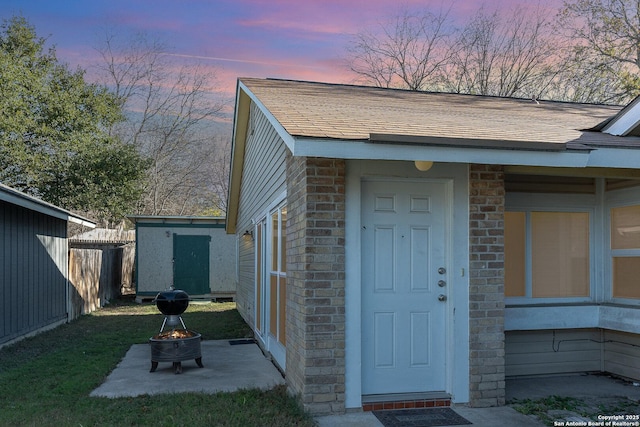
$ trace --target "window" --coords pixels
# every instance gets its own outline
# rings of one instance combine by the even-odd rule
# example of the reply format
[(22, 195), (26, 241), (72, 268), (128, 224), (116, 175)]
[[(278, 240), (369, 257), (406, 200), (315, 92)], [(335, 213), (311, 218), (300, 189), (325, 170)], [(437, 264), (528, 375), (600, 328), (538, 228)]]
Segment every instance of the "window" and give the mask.
[(505, 212), (505, 296), (510, 297), (541, 298), (588, 298), (590, 293), (590, 214), (586, 212), (566, 212), (524, 211), (524, 212)]
[(263, 284), (264, 268), (264, 252), (265, 254), (263, 231), (266, 227), (264, 219), (256, 224), (256, 277), (255, 275), (256, 283), (256, 329), (262, 333), (264, 332), (263, 328), (264, 316), (263, 300), (265, 292)]
[(512, 297), (522, 297), (526, 296), (525, 250), (526, 230), (526, 214), (523, 212), (505, 212), (505, 244), (504, 248), (505, 256), (505, 296)]
[(269, 319), (269, 333), (279, 341), (282, 345), (286, 344), (285, 324), (286, 320), (286, 229), (287, 208), (283, 206), (271, 213), (271, 253), (269, 279), (269, 311), (270, 315)]
[(631, 298), (636, 299), (640, 298), (640, 285), (638, 285), (638, 277), (640, 277), (640, 205), (635, 205), (631, 206), (617, 207), (611, 209), (610, 213), (611, 223), (611, 243), (613, 295), (614, 298)]
[(287, 195), (283, 194), (281, 198), (273, 203), (255, 223), (255, 266), (256, 270), (255, 279), (256, 291), (255, 295), (256, 335), (264, 345), (265, 349), (270, 353), (275, 363), (283, 369), (286, 364), (286, 301), (287, 297), (286, 234), (287, 208), (284, 200)]

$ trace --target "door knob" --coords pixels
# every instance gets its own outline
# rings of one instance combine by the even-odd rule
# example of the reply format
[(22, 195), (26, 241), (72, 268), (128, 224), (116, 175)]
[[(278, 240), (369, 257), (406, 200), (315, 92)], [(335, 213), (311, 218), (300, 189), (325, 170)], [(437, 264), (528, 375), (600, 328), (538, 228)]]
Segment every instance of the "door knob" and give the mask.
[(446, 273), (446, 269), (444, 267), (440, 267), (439, 269), (438, 267), (438, 273), (442, 275)]
[(446, 295), (442, 294), (441, 293), (438, 297), (438, 300), (442, 302), (446, 301), (447, 299)]

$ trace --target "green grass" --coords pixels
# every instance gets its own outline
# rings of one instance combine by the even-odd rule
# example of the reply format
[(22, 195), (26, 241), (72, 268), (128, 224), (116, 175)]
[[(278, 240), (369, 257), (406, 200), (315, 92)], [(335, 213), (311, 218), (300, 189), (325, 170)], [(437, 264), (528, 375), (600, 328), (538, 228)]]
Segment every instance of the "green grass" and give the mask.
[(516, 400), (513, 402), (513, 406), (517, 411), (526, 415), (533, 415), (535, 416), (547, 425), (551, 426), (556, 419), (557, 418), (548, 414), (549, 411), (569, 411), (576, 412), (581, 402), (577, 399), (569, 397), (556, 396), (551, 396), (535, 400), (530, 399)]
[[(0, 349), (0, 426), (115, 426), (138, 425), (171, 426), (314, 426), (313, 418), (305, 414), (294, 398), (289, 395), (283, 386), (268, 391), (252, 390), (216, 394), (186, 393), (112, 399), (89, 397), (89, 393), (103, 382), (132, 344), (143, 343), (159, 331), (163, 317), (153, 304), (138, 304), (120, 301), (65, 325)], [(206, 340), (251, 337), (251, 331), (236, 311), (234, 303), (213, 303), (209, 304), (191, 304), (182, 317), (187, 327), (200, 333)]]
[(599, 398), (600, 402), (588, 401), (584, 398), (578, 398), (553, 395), (543, 398), (534, 400), (530, 399), (515, 400), (509, 403), (515, 410), (526, 415), (532, 415), (538, 418), (547, 426), (554, 426), (556, 421), (565, 419), (567, 415), (572, 413), (592, 420), (593, 421), (598, 421), (598, 415), (636, 415), (640, 409), (638, 403), (623, 397), (611, 398)]

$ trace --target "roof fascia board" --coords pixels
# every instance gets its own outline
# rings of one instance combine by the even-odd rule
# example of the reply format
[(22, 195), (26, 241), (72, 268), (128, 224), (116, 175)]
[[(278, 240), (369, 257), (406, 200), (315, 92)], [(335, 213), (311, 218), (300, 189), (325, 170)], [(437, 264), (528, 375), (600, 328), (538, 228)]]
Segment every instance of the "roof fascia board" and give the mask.
[(250, 99), (242, 87), (244, 87), (238, 79), (236, 91), (236, 108), (234, 114), (230, 171), (227, 210), (227, 217), (226, 230), (228, 234), (235, 234), (236, 230), (237, 218), (243, 167), (245, 154), (246, 141), (250, 110)]
[(70, 215), (69, 217), (68, 215), (68, 221), (87, 227), (91, 228), (95, 228), (97, 225), (96, 223), (86, 220), (82, 218)]
[(0, 189), (0, 199), (7, 202), (39, 213), (66, 221), (73, 222), (91, 228), (95, 228), (97, 224), (89, 220), (73, 214), (68, 211), (18, 191), (6, 186), (2, 186)]
[(234, 115), (234, 119), (232, 141), (232, 151), (230, 181), (228, 197), (228, 202), (226, 230), (228, 234), (235, 234), (237, 229), (237, 220), (240, 191), (249, 121), (251, 102), (253, 101), (276, 131), (283, 140), (289, 150), (294, 153), (295, 138), (290, 135), (273, 115), (259, 99), (239, 78), (236, 89), (236, 109)]
[(266, 117), (269, 122), (273, 127), (277, 133), (283, 140), (288, 149), (293, 153), (295, 153), (295, 143), (296, 139), (290, 134), (286, 130), (269, 110), (251, 90), (247, 87), (240, 81), (239, 83), (241, 88), (249, 97)]
[(633, 169), (640, 169), (640, 149), (610, 148), (601, 147), (591, 152), (587, 166), (592, 167), (622, 168)]
[(564, 151), (535, 151), (457, 147), (430, 146), (372, 143), (365, 141), (352, 141), (306, 138), (298, 138), (295, 143), (296, 147), (296, 156), (355, 159), (416, 161), (414, 160), (441, 162), (541, 166), (564, 167), (586, 167), (589, 161), (589, 151), (568, 150)]
[(69, 215), (61, 211), (59, 211), (23, 197), (1, 191), (0, 194), (0, 199), (9, 203), (34, 211), (53, 217), (64, 220), (68, 220)]
[(166, 223), (197, 223), (220, 224), (224, 224), (226, 220), (225, 217), (207, 216), (172, 216), (150, 215), (130, 215), (126, 217), (134, 223), (143, 222)]
[(606, 124), (602, 130), (602, 132), (618, 136), (623, 136), (627, 135), (640, 124), (640, 97), (636, 97), (633, 101), (624, 108)]
[(640, 169), (611, 168), (593, 167), (580, 168), (580, 169), (575, 168), (526, 166), (505, 166), (504, 170), (505, 174), (518, 175), (559, 176), (576, 177), (601, 178), (624, 179), (640, 179)]
[(440, 146), (451, 147), (464, 147), (469, 148), (482, 147), (482, 148), (536, 151), (562, 151), (566, 150), (566, 143), (556, 143), (540, 141), (522, 141), (494, 140), (467, 138), (449, 138), (425, 136), (400, 135), (390, 134), (380, 134), (372, 133), (370, 135), (369, 142), (377, 144), (382, 143), (394, 144)]

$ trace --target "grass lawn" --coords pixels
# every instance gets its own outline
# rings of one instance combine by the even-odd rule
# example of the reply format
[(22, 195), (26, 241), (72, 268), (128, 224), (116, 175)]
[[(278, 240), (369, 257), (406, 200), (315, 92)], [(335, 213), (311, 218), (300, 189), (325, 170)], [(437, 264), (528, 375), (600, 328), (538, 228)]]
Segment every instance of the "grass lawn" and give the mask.
[[(190, 393), (110, 399), (89, 397), (89, 393), (101, 384), (122, 358), (132, 344), (144, 343), (160, 329), (163, 317), (154, 305), (120, 301), (65, 325), (0, 349), (0, 426), (114, 426), (137, 425), (172, 426), (313, 426), (314, 422), (287, 393), (283, 386), (268, 391), (252, 390), (216, 394)], [(206, 340), (250, 337), (252, 333), (235, 309), (235, 303), (213, 303), (209, 304), (191, 304), (182, 317), (188, 328), (198, 331)]]

